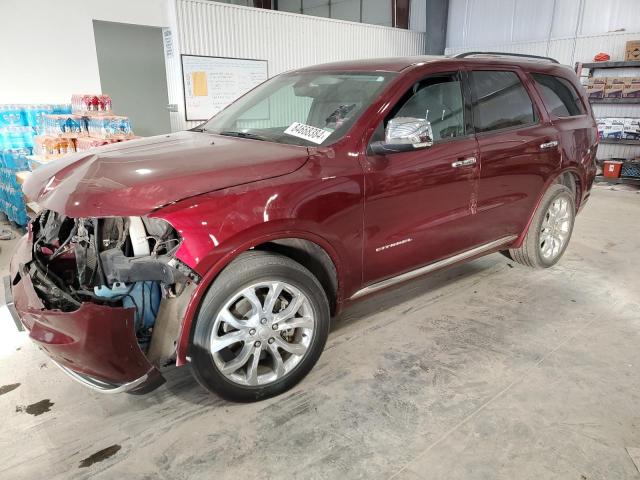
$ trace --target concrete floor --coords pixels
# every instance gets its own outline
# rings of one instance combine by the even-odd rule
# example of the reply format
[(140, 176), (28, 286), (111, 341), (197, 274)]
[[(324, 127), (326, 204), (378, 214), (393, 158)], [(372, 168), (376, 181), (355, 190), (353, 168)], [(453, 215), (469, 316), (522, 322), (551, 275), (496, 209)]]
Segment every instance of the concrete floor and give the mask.
[[(571, 245), (561, 263), (551, 269), (537, 272), (521, 267), (498, 254), (416, 281), (353, 305), (336, 321), (325, 352), (315, 369), (298, 387), (280, 397), (249, 405), (230, 404), (206, 393), (192, 379), (187, 369), (175, 369), (168, 374), (168, 384), (149, 396), (100, 396), (72, 382), (22, 335), (17, 335), (5, 314), (0, 325), (0, 478), (113, 479), (287, 478), (448, 479), (617, 479), (640, 478), (634, 459), (640, 457), (640, 203), (639, 193), (598, 187), (576, 225)], [(7, 265), (5, 241), (0, 265)]]

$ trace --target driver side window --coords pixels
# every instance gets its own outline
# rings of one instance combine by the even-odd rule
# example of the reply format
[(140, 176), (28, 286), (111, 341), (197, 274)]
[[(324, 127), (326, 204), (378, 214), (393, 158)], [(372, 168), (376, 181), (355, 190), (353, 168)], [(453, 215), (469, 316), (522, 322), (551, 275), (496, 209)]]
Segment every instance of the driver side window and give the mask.
[(433, 131), (434, 143), (452, 138), (465, 136), (464, 105), (461, 82), (458, 74), (445, 74), (428, 77), (416, 83), (409, 89), (376, 131), (373, 140), (384, 140), (384, 129), (390, 119), (402, 117), (409, 117), (425, 119), (429, 120)]

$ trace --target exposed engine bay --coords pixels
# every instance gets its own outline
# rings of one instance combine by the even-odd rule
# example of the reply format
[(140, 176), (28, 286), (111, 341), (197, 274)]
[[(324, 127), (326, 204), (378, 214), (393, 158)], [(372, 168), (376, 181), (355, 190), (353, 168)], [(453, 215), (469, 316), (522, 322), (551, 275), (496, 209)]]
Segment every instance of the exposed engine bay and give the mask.
[(24, 267), (46, 309), (55, 309), (68, 312), (76, 310), (86, 301), (102, 305), (135, 309), (135, 331), (138, 342), (144, 353), (148, 351), (156, 322), (163, 301), (179, 297), (190, 284), (199, 279), (188, 267), (177, 260), (174, 255), (181, 242), (179, 235), (171, 225), (160, 219), (144, 217), (76, 218), (67, 217), (52, 211), (44, 211), (32, 222), (33, 240), (33, 261)]

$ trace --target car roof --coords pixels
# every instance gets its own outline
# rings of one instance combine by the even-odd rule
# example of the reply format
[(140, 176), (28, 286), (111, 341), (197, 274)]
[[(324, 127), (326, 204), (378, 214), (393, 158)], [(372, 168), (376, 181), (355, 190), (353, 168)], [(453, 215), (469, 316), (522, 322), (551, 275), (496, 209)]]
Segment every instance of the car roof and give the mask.
[(391, 72), (399, 72), (410, 66), (417, 65), (422, 63), (435, 62), (445, 59), (445, 57), (439, 56), (409, 56), (407, 57), (399, 57), (377, 58), (366, 59), (336, 62), (314, 65), (296, 70), (297, 72), (310, 71), (368, 71)]
[(315, 65), (295, 70), (295, 72), (316, 71), (358, 71), (381, 72), (400, 72), (410, 67), (439, 63), (449, 63), (453, 66), (458, 65), (478, 66), (483, 65), (517, 66), (527, 70), (550, 71), (567, 73), (572, 71), (570, 67), (540, 59), (484, 54), (462, 58), (447, 56), (435, 56), (431, 55), (398, 57), (378, 58), (336, 62)]

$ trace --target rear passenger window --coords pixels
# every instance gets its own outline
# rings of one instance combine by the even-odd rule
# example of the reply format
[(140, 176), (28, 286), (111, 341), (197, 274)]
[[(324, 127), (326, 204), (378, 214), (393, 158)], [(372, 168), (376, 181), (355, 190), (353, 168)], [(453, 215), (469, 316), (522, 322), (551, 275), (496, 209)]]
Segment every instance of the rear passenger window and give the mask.
[(539, 88), (545, 103), (551, 114), (558, 117), (565, 117), (576, 116), (584, 114), (584, 109), (576, 89), (566, 79), (546, 74), (533, 73), (532, 75)]
[(537, 121), (532, 101), (516, 73), (505, 71), (471, 71), (470, 76), (474, 102), (473, 108), (474, 122), (476, 132), (486, 132), (532, 124)]

